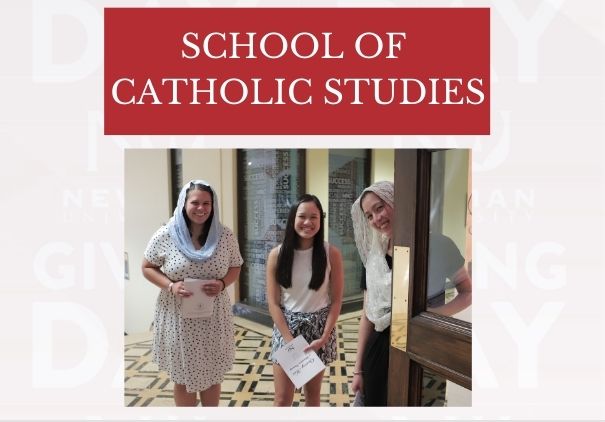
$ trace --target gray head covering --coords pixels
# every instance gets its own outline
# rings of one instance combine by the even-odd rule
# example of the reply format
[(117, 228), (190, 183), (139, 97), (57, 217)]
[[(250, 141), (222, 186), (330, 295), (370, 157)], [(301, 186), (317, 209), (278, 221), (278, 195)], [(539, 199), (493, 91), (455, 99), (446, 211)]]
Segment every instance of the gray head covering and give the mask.
[(352, 218), (356, 245), (362, 261), (365, 266), (367, 257), (372, 247), (380, 245), (386, 249), (385, 239), (388, 245), (388, 239), (376, 230), (372, 229), (361, 207), (361, 200), (366, 192), (371, 192), (375, 194), (389, 206), (394, 209), (394, 186), (392, 182), (388, 181), (379, 181), (364, 189), (360, 195), (353, 204), (351, 210), (351, 214)]
[[(205, 180), (190, 180), (181, 190), (173, 215), (168, 223), (169, 232), (171, 237), (176, 244), (179, 251), (192, 261), (197, 262), (203, 262), (212, 256), (216, 248), (222, 233), (223, 227), (220, 222), (219, 213), (219, 204), (218, 197), (214, 189)], [(183, 215), (183, 211), (186, 200), (187, 189), (194, 185), (202, 184), (212, 189), (213, 199), (213, 217), (206, 242), (200, 250), (196, 250), (193, 244), (190, 233)]]

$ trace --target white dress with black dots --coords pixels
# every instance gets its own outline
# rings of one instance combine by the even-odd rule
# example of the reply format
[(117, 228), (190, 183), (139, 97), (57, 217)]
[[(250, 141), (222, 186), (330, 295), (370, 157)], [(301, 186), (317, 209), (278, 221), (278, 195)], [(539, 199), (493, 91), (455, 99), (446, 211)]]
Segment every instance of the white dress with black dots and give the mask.
[[(166, 371), (173, 382), (185, 385), (188, 392), (202, 391), (222, 382), (226, 373), (231, 370), (235, 353), (235, 345), (233, 319), (230, 300), (227, 292), (223, 291), (215, 298), (213, 314), (209, 319), (181, 317), (181, 298), (166, 290), (161, 290), (157, 299), (154, 320), (153, 351), (153, 360), (161, 370)], [(176, 282), (185, 278), (212, 279), (224, 277), (230, 267), (237, 267), (243, 264), (237, 240), (230, 228), (224, 227), (215, 252), (212, 257), (202, 263), (195, 263), (186, 258), (178, 249), (171, 237), (167, 226), (163, 226), (153, 235), (144, 253), (145, 258), (153, 264), (159, 266), (166, 276)]]

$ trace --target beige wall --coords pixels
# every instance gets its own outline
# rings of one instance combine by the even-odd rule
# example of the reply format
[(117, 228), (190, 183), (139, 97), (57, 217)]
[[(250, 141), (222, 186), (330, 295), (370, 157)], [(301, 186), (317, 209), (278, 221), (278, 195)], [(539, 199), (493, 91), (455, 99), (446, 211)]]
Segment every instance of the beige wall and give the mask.
[(472, 261), (472, 150), (469, 150), (468, 161), (468, 176), (467, 195), (466, 228), (465, 226), (466, 234), (466, 243), (465, 258), (468, 264), (468, 262)]
[(221, 192), (221, 150), (217, 149), (182, 149), (183, 183), (193, 179), (201, 179), (210, 183), (217, 193)]
[(124, 296), (125, 304), (125, 332), (130, 333), (146, 332), (151, 326), (158, 289), (143, 277), (140, 269), (144, 251), (148, 241), (156, 230), (168, 221), (172, 213), (170, 202), (169, 173), (169, 153), (165, 150), (155, 149), (151, 150), (131, 149), (126, 149), (124, 158), (125, 168), (124, 192), (125, 198), (124, 222), (125, 228), (125, 251), (128, 255), (128, 262), (130, 279), (125, 281), (125, 292)]
[(459, 149), (446, 150), (445, 158), (444, 214), (443, 229), (443, 233), (452, 239), (456, 244), (462, 255), (464, 255), (466, 248), (466, 206), (468, 182), (468, 172), (469, 150)]
[(374, 149), (371, 154), (371, 183), (384, 180), (389, 181), (394, 181), (394, 149)]
[(328, 238), (329, 216), (328, 207), (329, 161), (329, 150), (325, 149), (308, 149), (306, 159), (306, 173), (307, 177), (306, 184), (306, 192), (314, 195), (318, 197), (326, 214), (324, 237), (327, 242)]

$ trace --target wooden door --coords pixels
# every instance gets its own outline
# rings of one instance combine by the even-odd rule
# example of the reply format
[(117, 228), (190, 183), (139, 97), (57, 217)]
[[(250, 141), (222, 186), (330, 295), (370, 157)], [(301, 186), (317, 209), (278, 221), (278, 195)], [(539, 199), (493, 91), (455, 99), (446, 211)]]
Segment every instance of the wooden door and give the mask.
[(429, 231), (431, 227), (431, 216), (439, 215), (430, 191), (438, 188), (441, 175), (438, 161), (442, 155), (433, 150), (395, 150), (395, 201), (396, 219), (394, 233), (393, 317), (389, 363), (388, 396), (388, 406), (406, 406), (435, 405), (423, 397), (423, 380), (431, 372), (433, 379), (448, 380), (447, 385), (454, 383), (466, 390), (472, 390), (471, 357), (471, 322), (426, 311), (429, 265)]

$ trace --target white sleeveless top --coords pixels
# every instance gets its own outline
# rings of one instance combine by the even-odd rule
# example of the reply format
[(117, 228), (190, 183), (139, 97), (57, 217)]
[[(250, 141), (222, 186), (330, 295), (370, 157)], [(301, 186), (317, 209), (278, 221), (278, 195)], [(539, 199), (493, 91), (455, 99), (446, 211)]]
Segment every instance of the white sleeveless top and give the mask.
[(324, 281), (318, 290), (316, 291), (308, 287), (312, 274), (312, 260), (313, 248), (302, 250), (294, 250), (294, 255), (292, 269), (292, 286), (287, 289), (281, 287), (281, 302), (285, 309), (294, 312), (315, 312), (330, 305), (331, 302), (330, 297), (329, 281), (331, 269), (329, 255), (329, 244), (324, 241), (324, 246), (326, 250), (327, 264)]

